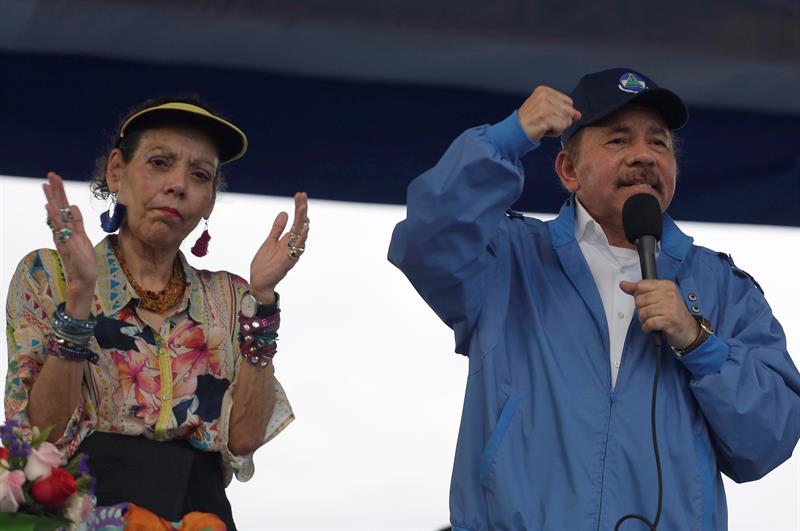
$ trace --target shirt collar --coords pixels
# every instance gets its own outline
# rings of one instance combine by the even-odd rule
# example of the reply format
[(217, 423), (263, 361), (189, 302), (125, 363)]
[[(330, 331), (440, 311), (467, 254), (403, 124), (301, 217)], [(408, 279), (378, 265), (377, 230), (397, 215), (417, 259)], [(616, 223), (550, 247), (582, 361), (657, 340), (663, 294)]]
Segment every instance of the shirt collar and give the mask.
[(590, 235), (596, 234), (600, 239), (599, 241), (608, 246), (608, 241), (602, 228), (591, 216), (576, 196), (575, 199), (575, 237), (578, 241), (590, 239)]
[[(583, 240), (596, 245), (609, 249), (616, 256), (618, 256), (608, 241), (604, 231), (598, 222), (597, 223), (575, 195), (575, 237), (578, 242)], [(656, 241), (656, 256), (661, 250), (661, 241)]]
[[(575, 214), (575, 195), (571, 193), (562, 206), (557, 217), (547, 222), (548, 229), (555, 249), (575, 242), (576, 235)], [(683, 261), (688, 255), (693, 243), (693, 239), (682, 232), (668, 214), (663, 213), (663, 235), (659, 248), (676, 260)]]
[[(103, 314), (107, 316), (111, 316), (127, 305), (134, 297), (135, 292), (129, 283), (114, 253), (110, 236), (106, 236), (95, 248), (98, 275), (96, 283), (95, 294)], [(201, 323), (205, 321), (202, 285), (195, 269), (189, 265), (183, 253), (179, 251), (178, 256), (182, 266), (187, 284), (183, 299), (178, 307), (178, 312), (184, 311), (188, 306), (189, 316), (196, 322)]]

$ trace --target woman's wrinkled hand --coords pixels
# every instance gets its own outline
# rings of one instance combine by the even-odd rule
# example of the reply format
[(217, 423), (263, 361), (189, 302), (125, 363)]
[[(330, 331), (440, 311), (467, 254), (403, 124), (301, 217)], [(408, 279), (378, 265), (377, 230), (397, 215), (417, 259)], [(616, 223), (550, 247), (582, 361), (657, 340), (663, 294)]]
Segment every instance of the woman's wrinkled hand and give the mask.
[(54, 242), (62, 264), (67, 285), (67, 313), (76, 318), (87, 318), (94, 291), (97, 274), (95, 250), (85, 231), (81, 213), (77, 205), (70, 205), (67, 199), (61, 177), (53, 172), (49, 172), (47, 182), (42, 185), (47, 201), (46, 206), (48, 223), (52, 229)]
[(267, 304), (273, 303), (275, 298), (274, 291), (276, 286), (296, 264), (304, 250), (309, 231), (308, 210), (308, 197), (306, 193), (300, 192), (294, 195), (295, 208), (294, 219), (291, 229), (284, 234), (288, 221), (289, 215), (285, 212), (279, 213), (275, 220), (268, 236), (257, 252), (251, 263), (250, 276), (250, 290), (253, 295), (260, 303)]

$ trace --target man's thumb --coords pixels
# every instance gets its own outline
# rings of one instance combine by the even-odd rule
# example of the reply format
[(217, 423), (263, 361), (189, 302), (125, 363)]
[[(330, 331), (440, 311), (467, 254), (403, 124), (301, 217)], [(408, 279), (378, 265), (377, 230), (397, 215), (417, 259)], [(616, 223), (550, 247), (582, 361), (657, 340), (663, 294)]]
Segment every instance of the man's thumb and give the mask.
[(626, 293), (630, 295), (634, 294), (637, 287), (637, 283), (623, 280), (619, 285), (621, 290)]

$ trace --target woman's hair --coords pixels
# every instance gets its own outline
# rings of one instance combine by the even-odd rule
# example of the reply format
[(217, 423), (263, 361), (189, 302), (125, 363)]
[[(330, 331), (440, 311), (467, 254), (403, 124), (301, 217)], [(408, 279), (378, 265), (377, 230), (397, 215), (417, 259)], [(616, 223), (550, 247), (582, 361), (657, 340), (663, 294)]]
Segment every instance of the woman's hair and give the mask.
[[(204, 109), (217, 116), (222, 116), (212, 109), (195, 94), (185, 94), (173, 97), (161, 97), (150, 99), (130, 109), (118, 124), (103, 155), (96, 159), (90, 185), (91, 191), (95, 197), (105, 200), (111, 195), (106, 178), (106, 171), (109, 157), (113, 149), (118, 148), (121, 152), (123, 161), (127, 164), (131, 162), (135, 153), (139, 146), (142, 135), (145, 131), (162, 126), (177, 126), (186, 125), (193, 129), (203, 131), (202, 125), (190, 119), (184, 121), (174, 115), (163, 120), (150, 121), (147, 126), (130, 128), (120, 140), (120, 130), (130, 117), (146, 109), (169, 102), (180, 102), (195, 105)], [(223, 191), (226, 187), (226, 181), (218, 166), (214, 181), (216, 191)], [(214, 135), (208, 135), (213, 141)]]

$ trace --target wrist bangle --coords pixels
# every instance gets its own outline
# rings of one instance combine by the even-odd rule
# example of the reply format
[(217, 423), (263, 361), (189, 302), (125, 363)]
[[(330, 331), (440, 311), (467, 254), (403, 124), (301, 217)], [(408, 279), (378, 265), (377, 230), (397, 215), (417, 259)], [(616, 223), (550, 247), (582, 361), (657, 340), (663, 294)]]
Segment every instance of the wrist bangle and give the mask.
[(276, 332), (280, 325), (280, 310), (277, 310), (277, 312), (270, 316), (266, 317), (248, 317), (240, 313), (239, 318), (240, 329), (245, 334), (252, 333), (263, 334)]
[(87, 319), (83, 320), (73, 318), (66, 314), (65, 307), (67, 303), (63, 302), (57, 306), (53, 316), (53, 319), (57, 321), (62, 325), (68, 328), (83, 331), (92, 332), (97, 322), (97, 318), (91, 313)]
[(73, 318), (66, 314), (64, 301), (56, 307), (51, 319), (53, 335), (69, 343), (80, 346), (86, 346), (93, 335), (97, 320), (95, 316), (90, 314), (88, 319), (82, 320)]
[(47, 354), (56, 356), (61, 359), (72, 361), (88, 361), (95, 365), (98, 361), (100, 357), (85, 346), (72, 344), (59, 338), (52, 337), (48, 343)]
[(241, 354), (250, 364), (265, 367), (270, 363), (271, 363), (277, 351), (277, 343), (273, 343), (263, 350), (258, 350), (253, 347), (247, 347), (240, 350)]
[(280, 309), (273, 314), (265, 317), (249, 316), (240, 313), (238, 319), (240, 327), (239, 337), (240, 345), (240, 353), (251, 365), (265, 367), (270, 364), (277, 351), (277, 331), (280, 325)]

